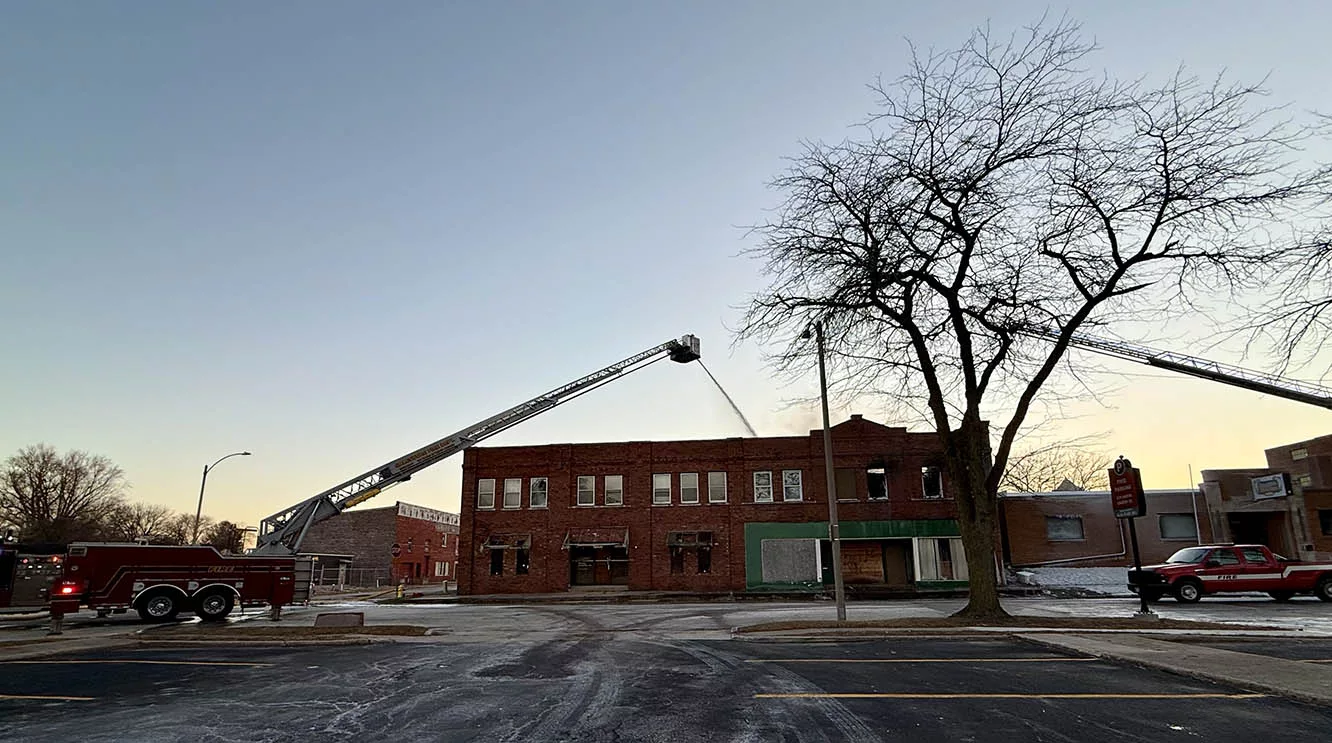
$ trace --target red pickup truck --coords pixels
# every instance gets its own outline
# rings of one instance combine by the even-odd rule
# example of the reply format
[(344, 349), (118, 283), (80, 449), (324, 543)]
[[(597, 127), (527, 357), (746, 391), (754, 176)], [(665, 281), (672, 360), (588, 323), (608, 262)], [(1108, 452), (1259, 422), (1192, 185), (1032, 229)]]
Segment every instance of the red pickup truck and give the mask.
[(1140, 592), (1150, 601), (1158, 601), (1168, 593), (1181, 603), (1197, 603), (1203, 595), (1232, 592), (1265, 592), (1278, 601), (1287, 601), (1297, 594), (1311, 593), (1324, 601), (1332, 601), (1332, 563), (1303, 562), (1289, 559), (1273, 553), (1263, 545), (1200, 545), (1179, 550), (1162, 564), (1145, 566), (1139, 571), (1132, 569), (1128, 570), (1128, 589), (1135, 594)]

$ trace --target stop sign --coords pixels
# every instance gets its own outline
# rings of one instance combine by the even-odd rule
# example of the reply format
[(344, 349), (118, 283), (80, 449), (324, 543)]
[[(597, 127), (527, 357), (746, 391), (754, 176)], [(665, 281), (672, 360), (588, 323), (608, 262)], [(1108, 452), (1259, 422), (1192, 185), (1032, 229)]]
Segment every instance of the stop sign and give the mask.
[(391, 545), (390, 551), (392, 557), (396, 557), (400, 556), (401, 552), (401, 546), (396, 542)]

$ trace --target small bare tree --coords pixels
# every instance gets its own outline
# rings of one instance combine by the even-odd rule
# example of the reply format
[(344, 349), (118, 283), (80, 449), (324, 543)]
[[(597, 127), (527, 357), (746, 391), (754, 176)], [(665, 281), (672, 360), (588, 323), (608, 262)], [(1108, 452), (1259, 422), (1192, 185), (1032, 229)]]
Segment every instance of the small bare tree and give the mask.
[(64, 542), (101, 538), (108, 521), (122, 505), (126, 485), (122, 470), (107, 458), (76, 450), (61, 454), (45, 443), (24, 448), (6, 460), (0, 470), (0, 511), (7, 520), (17, 524), (24, 539), (31, 541)]
[(244, 536), (244, 530), (242, 526), (229, 521), (224, 520), (218, 522), (207, 530), (202, 541), (203, 544), (211, 545), (221, 551), (232, 553), (239, 553), (243, 550)]
[[(838, 395), (887, 395), (925, 414), (944, 449), (947, 488), (956, 502), (970, 578), (970, 600), (960, 615), (981, 618), (1002, 616), (995, 565), (998, 490), (1019, 432), (1063, 365), (1072, 334), (1117, 321), (1183, 313), (1200, 297), (1213, 298), (1260, 276), (1271, 257), (1306, 239), (1291, 227), (1328, 224), (1329, 172), (1301, 164), (1292, 154), (1317, 133), (1259, 105), (1261, 89), (1220, 79), (1205, 82), (1178, 72), (1159, 84), (1126, 83), (1084, 71), (1093, 48), (1073, 22), (1042, 23), (1010, 38), (996, 38), (985, 28), (953, 52), (913, 56), (908, 72), (894, 83), (876, 85), (881, 110), (867, 122), (862, 137), (837, 144), (810, 143), (774, 185), (785, 198), (770, 221), (755, 228), (770, 284), (752, 298), (737, 337), (768, 344), (778, 368), (800, 374), (812, 367), (814, 350), (800, 335), (813, 322), (822, 322)], [(1032, 327), (1054, 332), (1052, 337), (1032, 337)]]
[(1066, 481), (1081, 490), (1105, 489), (1108, 485), (1107, 472), (1114, 459), (1107, 454), (1068, 444), (1058, 443), (1011, 454), (999, 488), (1004, 491), (1030, 493), (1055, 491)]

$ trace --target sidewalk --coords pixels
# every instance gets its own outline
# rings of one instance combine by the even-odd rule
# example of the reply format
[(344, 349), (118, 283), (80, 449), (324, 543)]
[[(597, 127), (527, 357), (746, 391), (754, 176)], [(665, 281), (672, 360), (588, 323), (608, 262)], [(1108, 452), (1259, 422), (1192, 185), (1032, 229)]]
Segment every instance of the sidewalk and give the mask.
[(1317, 664), (1157, 639), (1137, 634), (1094, 635), (1064, 634), (1021, 634), (1022, 638), (1053, 648), (1079, 653), (1257, 691), (1267, 692), (1322, 706), (1332, 706), (1332, 667)]

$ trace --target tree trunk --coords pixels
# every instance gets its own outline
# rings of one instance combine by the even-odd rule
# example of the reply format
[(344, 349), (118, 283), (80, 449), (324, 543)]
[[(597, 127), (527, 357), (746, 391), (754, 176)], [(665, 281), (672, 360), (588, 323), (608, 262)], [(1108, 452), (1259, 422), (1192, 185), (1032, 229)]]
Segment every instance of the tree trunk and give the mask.
[(987, 424), (969, 416), (959, 429), (947, 437), (946, 454), (959, 516), (958, 522), (964, 548), (969, 578), (969, 602), (955, 616), (977, 619), (997, 619), (1009, 616), (1000, 604), (996, 563), (996, 547), (998, 542), (997, 513), (997, 493), (990, 492), (987, 483), (990, 466), (990, 451)]

